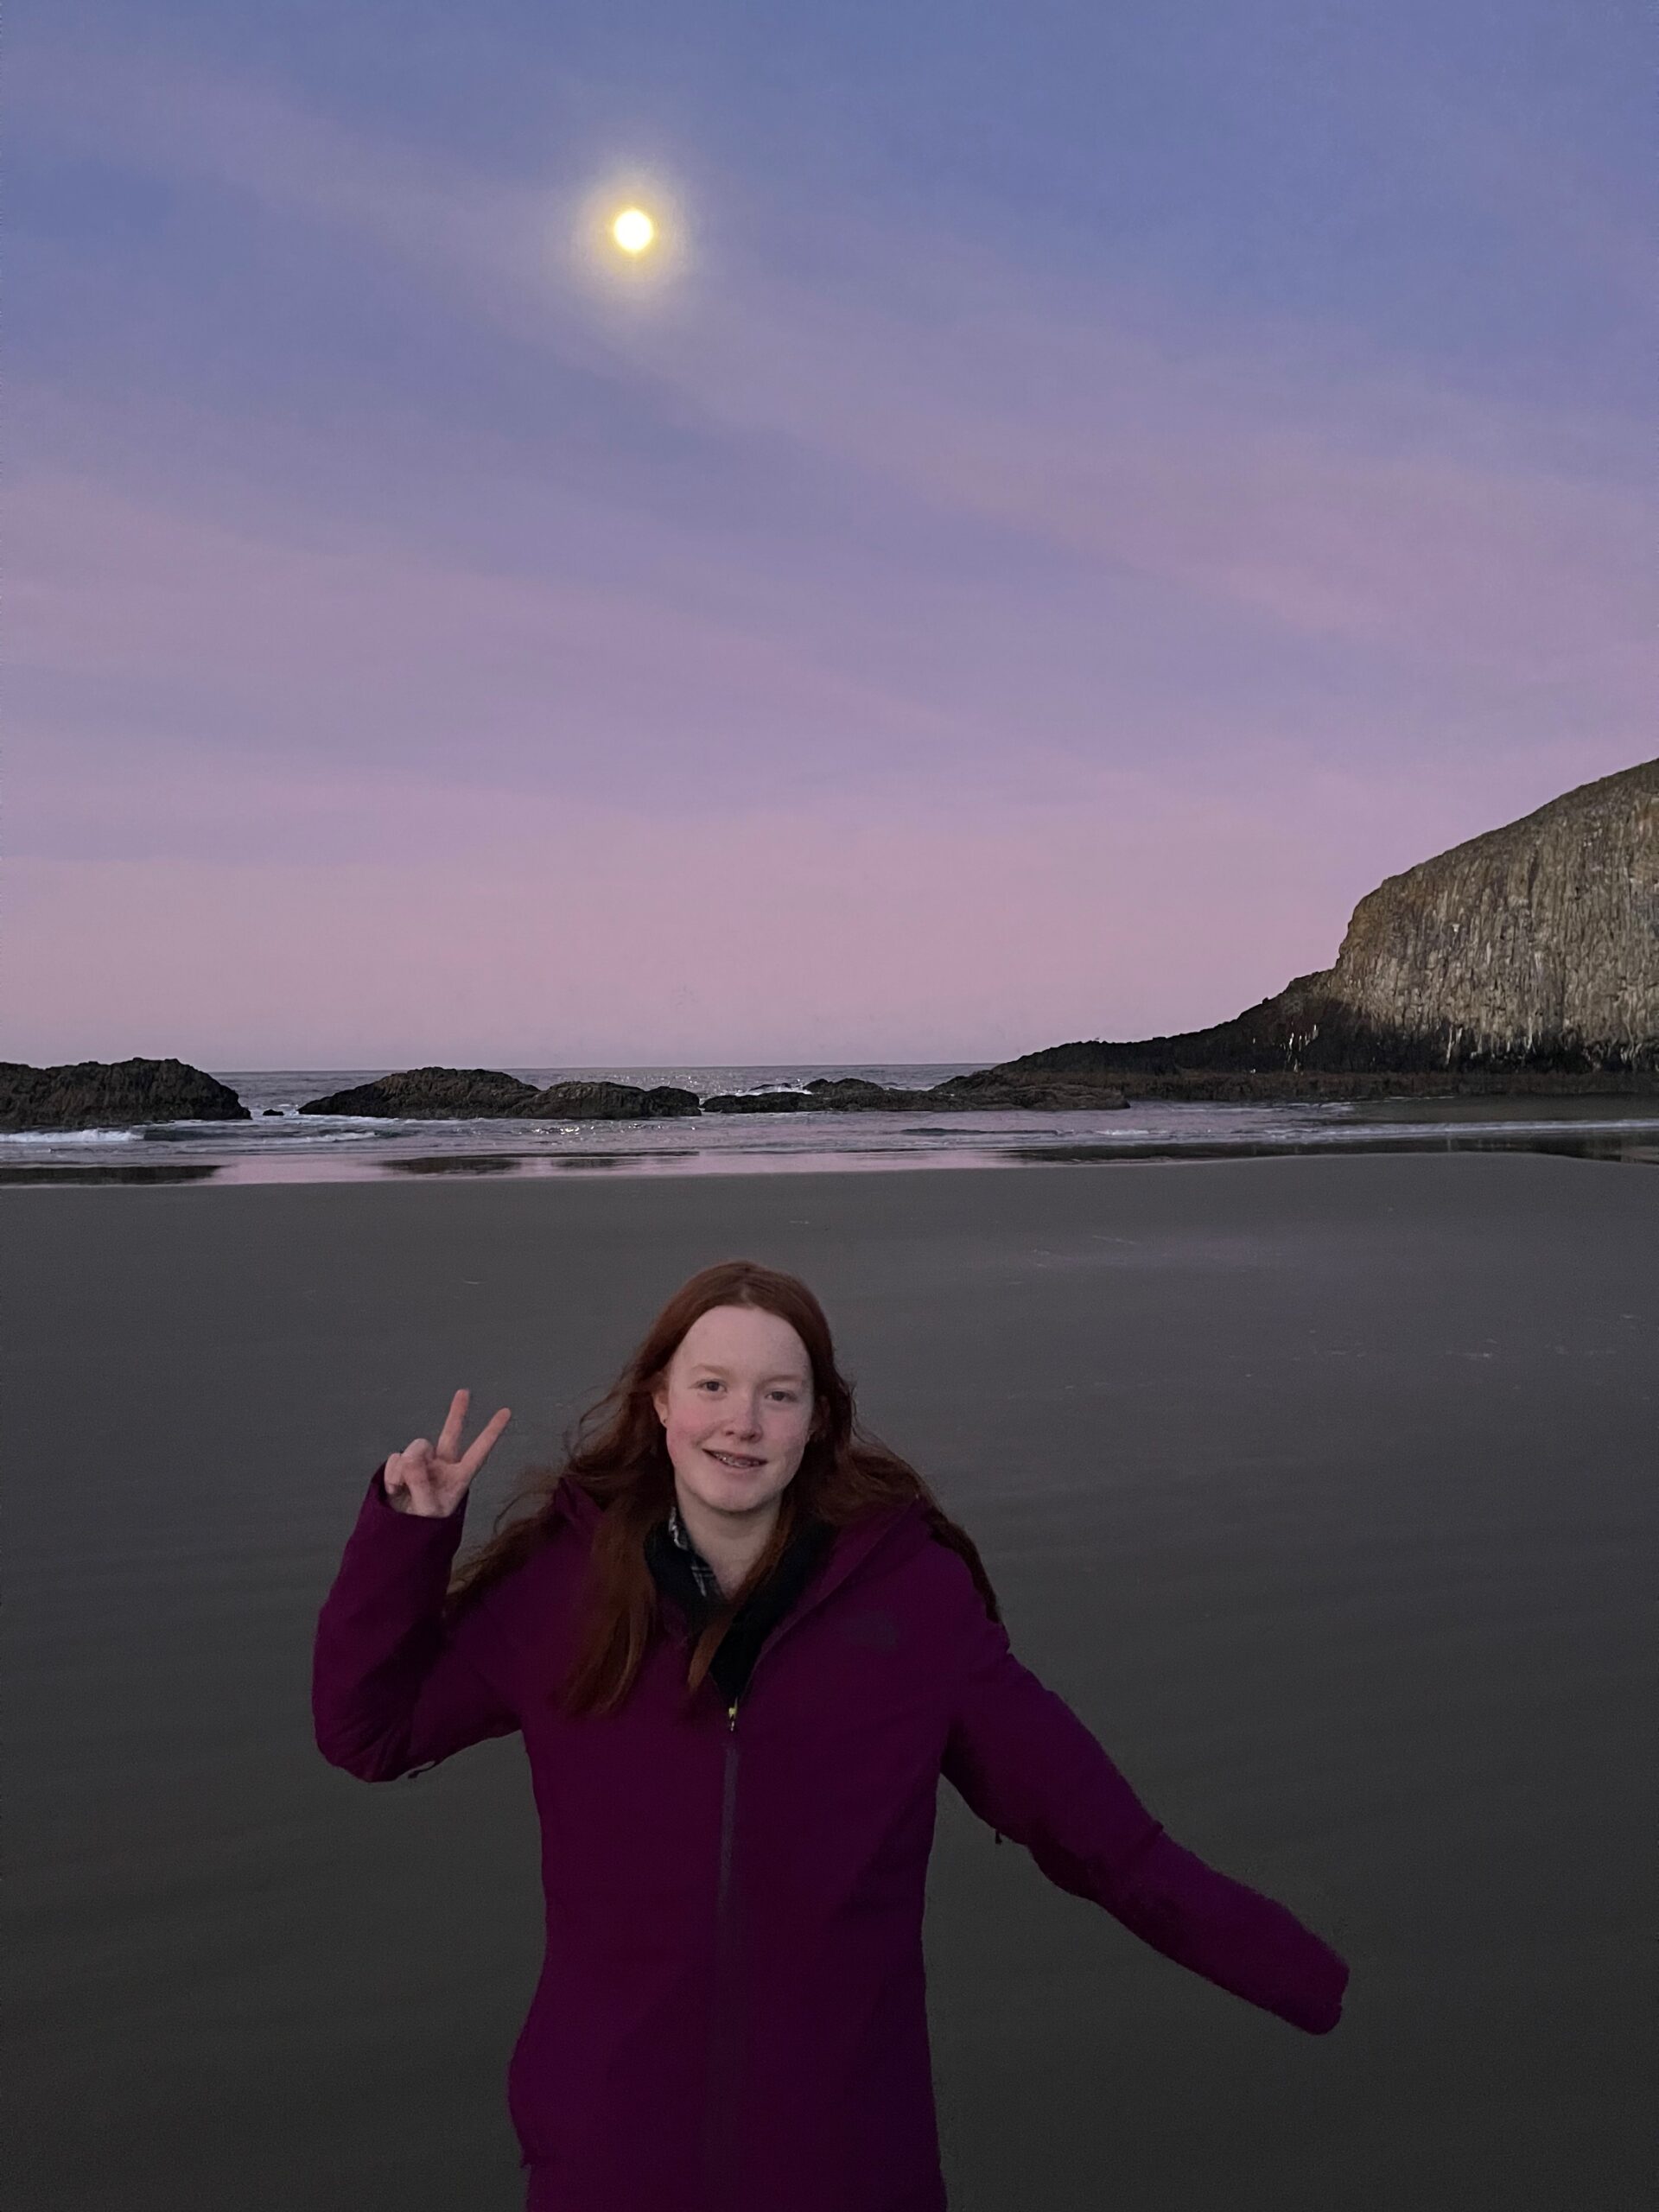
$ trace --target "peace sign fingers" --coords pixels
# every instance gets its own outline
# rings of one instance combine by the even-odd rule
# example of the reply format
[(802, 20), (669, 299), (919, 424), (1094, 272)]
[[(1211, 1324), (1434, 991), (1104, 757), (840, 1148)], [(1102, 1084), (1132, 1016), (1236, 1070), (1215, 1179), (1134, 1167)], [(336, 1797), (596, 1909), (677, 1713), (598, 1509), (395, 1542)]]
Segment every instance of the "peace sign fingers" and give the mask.
[[(478, 1471), (511, 1419), (510, 1410), (505, 1408), (499, 1410), (478, 1437), (460, 1463), (459, 1474), (468, 1483)], [(457, 1394), (464, 1397), (466, 1393)]]
[(464, 1388), (455, 1392), (435, 1450), (422, 1437), (388, 1460), (384, 1480), (388, 1500), (397, 1510), (432, 1517), (453, 1513), (510, 1420), (510, 1410), (501, 1408), (465, 1454), (460, 1451), (471, 1392)]
[(454, 1461), (459, 1458), (461, 1440), (463, 1433), (470, 1395), (469, 1389), (461, 1388), (454, 1394), (447, 1418), (436, 1446), (436, 1457), (442, 1460)]
[(501, 1408), (464, 1455), (461, 1448), (470, 1399), (470, 1390), (465, 1387), (455, 1391), (436, 1449), (436, 1459), (453, 1466), (458, 1480), (468, 1483), (481, 1466), (512, 1417), (509, 1409)]

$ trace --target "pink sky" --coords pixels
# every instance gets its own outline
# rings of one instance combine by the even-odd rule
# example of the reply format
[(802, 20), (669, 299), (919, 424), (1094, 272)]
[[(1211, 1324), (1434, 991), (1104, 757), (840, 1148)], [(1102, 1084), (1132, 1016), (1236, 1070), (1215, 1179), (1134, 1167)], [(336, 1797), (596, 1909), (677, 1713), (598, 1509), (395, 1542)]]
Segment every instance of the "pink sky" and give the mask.
[[(1389, 340), (1326, 307), (1217, 298), (1152, 275), (1016, 257), (994, 224), (942, 226), (847, 196), (797, 252), (779, 250), (735, 167), (702, 175), (696, 251), (650, 302), (610, 297), (562, 246), (580, 178), (506, 173), (385, 115), (342, 119), (245, 70), (46, 54), (38, 79), (64, 146), (95, 146), (197, 241), (134, 275), (107, 238), (22, 257), (59, 321), (11, 374), (6, 1057), (39, 1063), (168, 1053), (209, 1068), (995, 1059), (1076, 1037), (1143, 1035), (1219, 1020), (1333, 957), (1351, 906), (1382, 877), (1651, 753), (1650, 433), (1618, 397), (1436, 359), (1419, 331)], [(1627, 294), (1632, 264), (1616, 191), (1586, 156), (1561, 207), (1517, 216), (1611, 300)], [(1473, 147), (1464, 185), (1496, 191), (1506, 141)], [(405, 336), (376, 356), (370, 315)]]

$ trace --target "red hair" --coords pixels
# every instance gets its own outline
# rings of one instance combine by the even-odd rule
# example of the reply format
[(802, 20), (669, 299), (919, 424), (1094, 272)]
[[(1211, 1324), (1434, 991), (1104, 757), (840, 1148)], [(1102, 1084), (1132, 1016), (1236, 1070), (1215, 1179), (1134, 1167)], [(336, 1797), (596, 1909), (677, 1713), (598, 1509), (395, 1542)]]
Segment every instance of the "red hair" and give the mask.
[[(796, 1529), (808, 1517), (843, 1528), (870, 1512), (919, 1498), (933, 1536), (964, 1558), (992, 1620), (1001, 1620), (996, 1597), (973, 1541), (944, 1512), (919, 1472), (859, 1427), (850, 1385), (837, 1369), (829, 1324), (817, 1298), (799, 1278), (744, 1259), (710, 1265), (692, 1277), (664, 1304), (611, 1389), (581, 1416), (561, 1467), (531, 1467), (498, 1518), (498, 1532), (453, 1573), (444, 1605), (450, 1619), (493, 1583), (535, 1554), (551, 1535), (562, 1484), (579, 1486), (600, 1506), (588, 1581), (586, 1631), (557, 1701), (567, 1713), (611, 1713), (627, 1698), (658, 1617), (657, 1588), (644, 1552), (646, 1535), (667, 1513), (675, 1495), (673, 1470), (652, 1395), (687, 1330), (710, 1308), (736, 1305), (770, 1313), (791, 1325), (810, 1355), (814, 1396), (814, 1421), (798, 1469), (783, 1493), (770, 1539), (739, 1591), (717, 1603), (691, 1652), (686, 1689), (696, 1692), (737, 1608), (779, 1563)], [(532, 1498), (533, 1510), (501, 1529), (499, 1519)]]

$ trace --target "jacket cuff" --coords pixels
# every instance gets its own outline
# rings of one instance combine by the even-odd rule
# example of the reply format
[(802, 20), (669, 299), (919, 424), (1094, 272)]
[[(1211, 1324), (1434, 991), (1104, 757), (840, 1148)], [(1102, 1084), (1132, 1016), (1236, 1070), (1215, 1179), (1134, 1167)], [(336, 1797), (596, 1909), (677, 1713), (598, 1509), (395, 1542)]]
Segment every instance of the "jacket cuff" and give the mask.
[(1312, 2034), (1327, 2034), (1338, 2024), (1351, 1970), (1348, 1963), (1327, 1947), (1321, 1946), (1324, 1955), (1309, 1977), (1307, 1986), (1284, 2015), (1291, 2023)]

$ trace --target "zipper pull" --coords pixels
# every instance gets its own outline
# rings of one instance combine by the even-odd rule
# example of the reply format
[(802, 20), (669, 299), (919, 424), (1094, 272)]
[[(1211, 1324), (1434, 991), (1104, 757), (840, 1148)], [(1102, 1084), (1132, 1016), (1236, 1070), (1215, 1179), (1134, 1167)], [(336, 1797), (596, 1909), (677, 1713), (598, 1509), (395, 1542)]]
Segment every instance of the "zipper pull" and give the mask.
[(738, 1708), (737, 1700), (734, 1700), (728, 1708), (728, 1731), (734, 1733), (736, 1716)]

